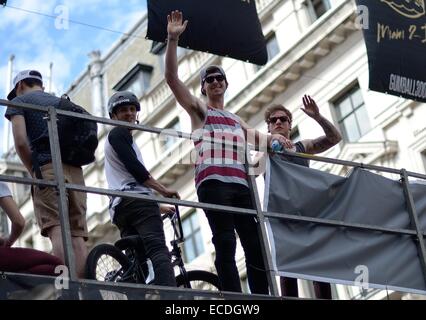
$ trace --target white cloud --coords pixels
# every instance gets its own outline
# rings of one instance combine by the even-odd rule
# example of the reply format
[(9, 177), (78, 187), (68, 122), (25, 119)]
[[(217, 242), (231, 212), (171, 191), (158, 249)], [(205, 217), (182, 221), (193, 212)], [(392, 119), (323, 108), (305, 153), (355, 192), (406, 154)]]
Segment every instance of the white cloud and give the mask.
[[(90, 51), (100, 49), (105, 53), (120, 35), (103, 30), (99, 30), (70, 22), (68, 30), (59, 30), (55, 28), (55, 19), (45, 16), (26, 12), (11, 8), (15, 7), (50, 15), (55, 15), (55, 9), (59, 5), (65, 5), (69, 10), (69, 19), (123, 32), (127, 32), (146, 11), (146, 1), (136, 0), (123, 1), (119, 0), (46, 0), (42, 1), (34, 0), (11, 0), (6, 4), (10, 7), (0, 8), (0, 37), (1, 41), (0, 52), (0, 97), (5, 98), (8, 59), (11, 54), (15, 55), (14, 69), (13, 73), (23, 69), (33, 68), (39, 70), (43, 75), (46, 88), (48, 84), (49, 64), (53, 61), (53, 77), (52, 90), (57, 94), (63, 93), (82, 71), (86, 69), (89, 61), (87, 55)], [(0, 120), (0, 133), (2, 124)]]
[[(44, 44), (50, 39), (45, 29), (46, 22), (46, 18), (44, 17), (13, 9), (13, 8), (6, 7), (2, 9), (2, 18), (0, 21), (0, 27), (7, 35), (8, 41), (2, 42), (3, 50), (6, 53), (5, 60), (0, 61), (0, 66), (1, 74), (7, 75), (7, 67), (8, 59), (11, 54), (15, 54), (14, 74), (19, 70), (28, 67), (36, 68), (36, 66), (31, 66), (29, 62), (33, 63), (32, 59), (37, 58), (40, 49), (44, 50), (48, 50)], [(9, 2), (8, 5), (14, 7), (23, 8), (34, 11), (48, 11), (48, 8), (55, 4), (55, 0), (49, 0), (42, 3), (38, 1), (24, 0)], [(0, 92), (2, 97), (6, 87), (6, 80), (0, 82)], [(41, 41), (39, 44), (37, 41)], [(2, 79), (6, 79), (6, 76)]]
[[(1, 136), (0, 141), (0, 157), (3, 152), (3, 136), (4, 138), (3, 129), (3, 124), (8, 120), (5, 120), (4, 115), (6, 108), (5, 106), (0, 106), (0, 132)], [(3, 92), (5, 92), (6, 86), (6, 77), (1, 77), (3, 81), (0, 84), (0, 93), (1, 91), (0, 97), (3, 97)], [(0, 75), (6, 75), (7, 73), (7, 66), (1, 66), (0, 69)]]
[[(137, 22), (146, 12), (146, 10), (135, 10), (128, 15), (125, 19), (113, 19), (113, 24), (109, 28), (113, 30), (121, 30), (122, 33), (128, 33), (130, 30)], [(94, 43), (98, 45), (98, 47), (104, 55), (114, 44), (116, 42), (110, 39), (114, 39), (112, 38), (118, 39), (122, 35), (116, 35), (106, 32), (100, 32), (94, 41)]]
[[(6, 35), (1, 39), (9, 39), (2, 44), (2, 53), (3, 58), (0, 62), (0, 70), (7, 70), (7, 58), (12, 54), (16, 55), (14, 73), (23, 68), (38, 68), (46, 77), (50, 61), (54, 63), (54, 83), (58, 90), (62, 90), (85, 68), (88, 61), (87, 55), (90, 51), (98, 49), (107, 50), (120, 35), (104, 31), (70, 23), (70, 30), (55, 30), (55, 20), (51, 18), (21, 11), (12, 8), (6, 7), (1, 9), (0, 32)], [(146, 1), (130, 0), (125, 2), (118, 0), (46, 0), (42, 2), (34, 0), (16, 0), (8, 2), (8, 6), (54, 15), (55, 9), (58, 5), (63, 5), (69, 8), (69, 19), (87, 23), (126, 33), (146, 11)], [(5, 83), (0, 83), (0, 97), (5, 92)], [(90, 33), (94, 35), (90, 38), (85, 37)]]
[(14, 28), (19, 27), (23, 24), (30, 25), (37, 25), (44, 17), (19, 10), (13, 8), (21, 8), (32, 11), (48, 13), (54, 11), (49, 11), (55, 4), (56, 0), (44, 0), (43, 2), (39, 1), (31, 0), (17, 0), (15, 1), (9, 1), (7, 7), (1, 8), (1, 12), (0, 29), (4, 29), (6, 27)]
[(8, 81), (7, 76), (7, 72), (8, 72), (7, 68), (7, 64), (5, 64), (0, 66), (0, 75), (2, 75), (0, 80), (0, 97), (7, 97), (5, 96), (9, 93), (7, 91), (6, 93), (7, 81)]

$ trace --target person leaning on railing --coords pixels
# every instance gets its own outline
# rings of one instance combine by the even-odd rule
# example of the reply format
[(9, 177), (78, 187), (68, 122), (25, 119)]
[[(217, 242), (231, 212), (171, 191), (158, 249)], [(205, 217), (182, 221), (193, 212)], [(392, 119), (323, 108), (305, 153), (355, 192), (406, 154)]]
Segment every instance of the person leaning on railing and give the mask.
[[(310, 96), (305, 95), (302, 100), (304, 108), (301, 108), (303, 112), (313, 119), (323, 128), (325, 135), (319, 137), (315, 139), (306, 139), (295, 143), (292, 151), (300, 153), (315, 154), (323, 152), (329, 149), (342, 140), (341, 135), (334, 125), (320, 114), (318, 106)], [(287, 139), (290, 139), (292, 123), (292, 115), (290, 111), (282, 105), (275, 104), (268, 107), (265, 112), (264, 117), (266, 123), (268, 127), (268, 133), (281, 135)], [(280, 279), (282, 294), (284, 296), (298, 297), (298, 290), (297, 279), (293, 278), (281, 277)], [(317, 298), (328, 299), (332, 299), (330, 283), (313, 281), (314, 287)], [(309, 160), (305, 159), (275, 154), (286, 161), (288, 161), (303, 166), (309, 167)]]
[[(144, 247), (138, 248), (137, 253), (141, 256), (150, 258), (153, 266), (155, 276), (154, 281), (155, 285), (176, 286), (175, 276), (171, 262), (171, 257), (165, 241), (165, 237), (162, 219), (160, 213), (170, 213), (175, 209), (154, 202), (139, 199), (125, 198), (115, 196), (110, 198), (110, 213), (112, 222), (119, 228), (122, 237), (139, 235)], [(168, 189), (152, 177), (145, 167), (141, 152), (135, 143), (130, 129), (122, 127), (115, 127), (108, 134), (105, 144), (105, 173), (109, 189), (129, 192), (137, 194), (153, 195), (152, 189), (169, 198), (180, 198), (177, 191)], [(134, 124), (137, 120), (137, 114), (140, 110), (140, 104), (137, 98), (133, 93), (126, 91), (119, 91), (110, 97), (108, 104), (109, 117), (115, 120), (125, 121)]]
[(5, 272), (25, 273), (55, 276), (55, 269), (58, 265), (62, 265), (62, 261), (58, 258), (54, 256), (41, 251), (25, 248), (11, 248), (22, 232), (25, 226), (25, 220), (13, 199), (9, 189), (5, 183), (0, 182), (0, 206), (11, 221), (11, 231), (8, 237), (4, 238), (0, 237), (0, 271)]
[[(4, 117), (11, 121), (16, 152), (32, 177), (49, 180), (56, 180), (52, 164), (52, 158), (50, 148), (40, 149), (38, 142), (48, 140), (48, 130), (44, 112), (27, 109), (8, 107)], [(35, 214), (42, 236), (50, 238), (53, 254), (62, 260), (64, 260), (57, 193), (55, 188), (48, 187), (32, 186), (32, 194)], [(87, 197), (86, 193), (74, 191), (67, 192), (70, 225), (77, 276), (83, 279), (87, 254), (85, 242), (88, 238), (86, 215), (86, 203)], [(13, 89), (6, 98), (17, 103), (24, 103), (46, 107), (51, 106), (58, 107), (61, 99), (51, 94), (44, 92), (42, 76), (37, 70), (25, 70), (18, 73), (13, 80)], [(84, 180), (82, 168), (62, 163), (64, 178), (67, 183), (84, 185)]]

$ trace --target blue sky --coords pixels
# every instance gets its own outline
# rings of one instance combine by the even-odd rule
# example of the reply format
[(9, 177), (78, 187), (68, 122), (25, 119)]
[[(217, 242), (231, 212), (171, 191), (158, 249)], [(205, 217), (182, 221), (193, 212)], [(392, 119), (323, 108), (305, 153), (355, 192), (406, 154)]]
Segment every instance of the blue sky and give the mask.
[[(5, 100), (6, 94), (7, 70), (9, 56), (15, 54), (14, 74), (20, 70), (32, 68), (41, 71), (47, 83), (49, 64), (53, 63), (52, 91), (58, 94), (65, 92), (76, 77), (84, 71), (89, 61), (88, 53), (94, 50), (100, 50), (104, 55), (121, 34), (98, 29), (70, 22), (68, 23), (60, 18), (68, 16), (72, 20), (121, 32), (127, 32), (130, 28), (146, 11), (146, 0), (42, 0), (8, 0), (6, 8), (0, 7), (0, 97)], [(3, 134), (3, 116), (5, 108), (1, 108), (0, 133)], [(41, 14), (28, 13), (22, 10), (37, 12)], [(49, 17), (43, 15), (54, 16)]]

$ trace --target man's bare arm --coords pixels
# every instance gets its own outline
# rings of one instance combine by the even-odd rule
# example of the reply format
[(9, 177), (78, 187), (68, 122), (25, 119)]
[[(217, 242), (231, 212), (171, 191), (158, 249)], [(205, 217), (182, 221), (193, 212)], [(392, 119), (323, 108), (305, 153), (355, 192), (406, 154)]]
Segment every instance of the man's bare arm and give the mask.
[(155, 190), (165, 197), (173, 198), (174, 197), (180, 199), (180, 197), (177, 191), (169, 189), (164, 186), (151, 176), (143, 183), (143, 184), (148, 187)]
[(293, 147), (292, 141), (279, 134), (267, 134), (260, 132), (260, 131), (250, 127), (245, 121), (240, 118), (239, 120), (240, 124), (244, 131), (247, 143), (254, 145), (256, 149), (265, 152), (270, 147), (273, 140), (278, 140), (285, 148), (290, 149)]
[(335, 126), (329, 121), (320, 114), (319, 109), (315, 101), (309, 95), (305, 95), (302, 99), (305, 108), (301, 108), (303, 112), (313, 119), (318, 122), (325, 132), (325, 136), (317, 137), (319, 138), (313, 139), (303, 140), (302, 143), (305, 148), (305, 152), (311, 154), (315, 154), (323, 152), (327, 150), (337, 144), (342, 139), (341, 135)]
[(21, 115), (14, 115), (11, 119), (12, 125), (12, 129), (14, 140), (15, 148), (17, 153), (27, 170), (32, 176), (32, 162), (31, 157), (32, 153), (28, 141), (26, 129), (25, 118)]
[(2, 239), (0, 236), (0, 246), (2, 245), (7, 247), (11, 247), (19, 237), (22, 233), (25, 226), (25, 220), (18, 208), (12, 197), (8, 196), (0, 198), (0, 206), (5, 212), (11, 221), (11, 231), (7, 239)]
[(323, 152), (329, 149), (334, 146), (341, 141), (342, 138), (341, 135), (334, 125), (324, 117), (320, 116), (316, 121), (318, 122), (323, 129), (325, 133), (325, 135), (315, 139), (307, 140), (302, 141), (305, 147), (306, 153), (315, 154)]
[(190, 115), (193, 127), (193, 130), (197, 129), (204, 121), (207, 110), (206, 105), (199, 99), (191, 94), (191, 93), (184, 83), (178, 78), (177, 46), (179, 37), (185, 30), (188, 22), (186, 21), (182, 23), (182, 13), (178, 11), (173, 11), (168, 17), (168, 37), (165, 62), (165, 78), (177, 101), (187, 112)]

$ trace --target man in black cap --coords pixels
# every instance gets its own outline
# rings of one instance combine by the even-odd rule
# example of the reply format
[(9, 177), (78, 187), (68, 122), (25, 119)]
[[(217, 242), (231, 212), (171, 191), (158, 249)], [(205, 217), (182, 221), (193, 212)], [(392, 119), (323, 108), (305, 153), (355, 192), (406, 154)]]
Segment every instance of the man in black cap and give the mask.
[[(47, 123), (44, 112), (12, 107), (8, 107), (4, 117), (11, 121), (16, 152), (32, 177), (49, 180), (55, 179), (50, 148), (39, 149), (37, 142), (43, 139), (48, 139)], [(62, 243), (57, 194), (55, 188), (32, 186), (32, 192), (35, 215), (42, 235), (50, 239), (52, 246), (53, 254), (64, 261), (64, 253)], [(86, 194), (82, 192), (68, 191), (68, 204), (73, 250), (74, 250), (77, 275), (83, 279), (87, 250), (85, 242), (88, 238), (86, 215)], [(37, 70), (25, 70), (18, 73), (13, 80), (13, 90), (7, 95), (8, 100), (17, 103), (24, 103), (47, 107), (51, 106), (58, 107), (61, 99), (45, 92), (44, 92), (42, 76)], [(85, 185), (82, 168), (62, 163), (66, 183)], [(41, 176), (35, 173), (40, 172)]]
[[(168, 42), (166, 54), (166, 63), (165, 78), (179, 104), (186, 110), (190, 117), (193, 135), (198, 137), (194, 141), (197, 157), (195, 168), (195, 180), (199, 201), (209, 203), (253, 209), (245, 164), (245, 155), (246, 137), (254, 136), (256, 144), (262, 139), (270, 145), (272, 138), (271, 134), (266, 136), (251, 128), (237, 116), (228, 111), (224, 110), (224, 97), (228, 84), (224, 70), (220, 66), (212, 65), (201, 71), (200, 77), (202, 94), (207, 97), (207, 103), (192, 95), (186, 86), (178, 77), (177, 48), (179, 37), (184, 31), (188, 22), (183, 22), (181, 11), (173, 11), (168, 17)], [(258, 232), (258, 225), (256, 220), (253, 216), (220, 212), (212, 210), (205, 210), (213, 236), (212, 240), (216, 251), (215, 265), (223, 290), (241, 292), (241, 285), (235, 259), (236, 247), (235, 229), (238, 234), (245, 253), (246, 261), (248, 282), (252, 293), (269, 294), (268, 285)], [(283, 136), (277, 135), (273, 139), (278, 139), (283, 145), (292, 146), (291, 141)]]

